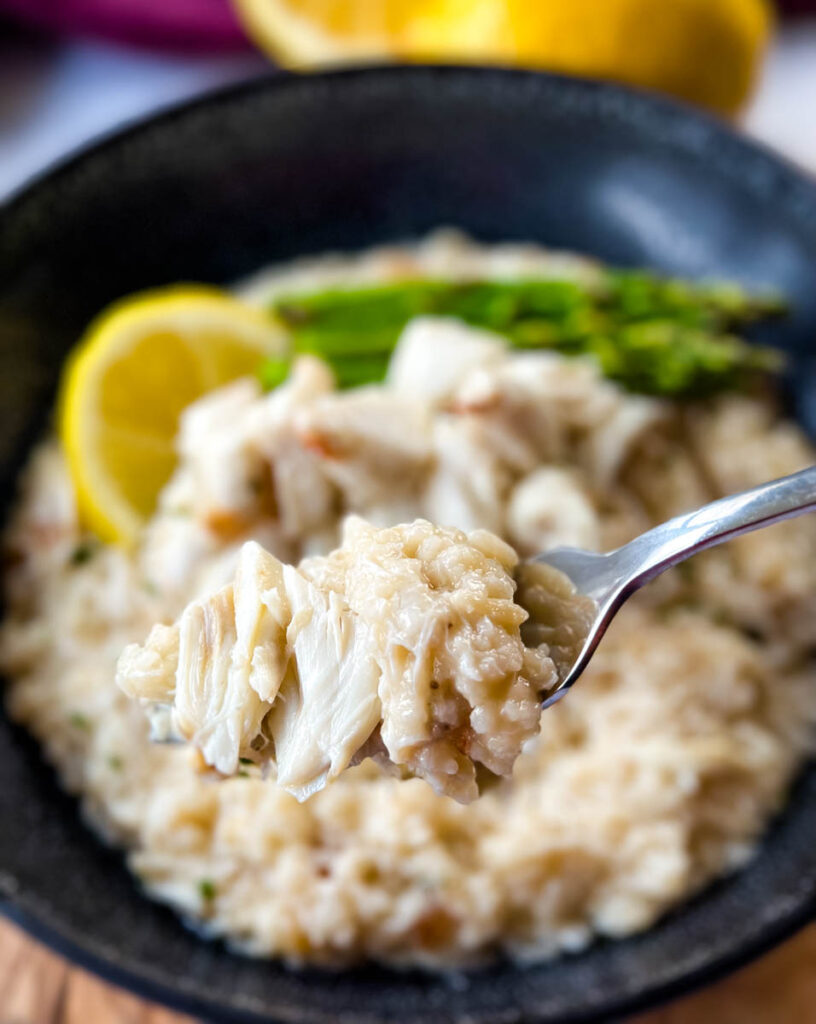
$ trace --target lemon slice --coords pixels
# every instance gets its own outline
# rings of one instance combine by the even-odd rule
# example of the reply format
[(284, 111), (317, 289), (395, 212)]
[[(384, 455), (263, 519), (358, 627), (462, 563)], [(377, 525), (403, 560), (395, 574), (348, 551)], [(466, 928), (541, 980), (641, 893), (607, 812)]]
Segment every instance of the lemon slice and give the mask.
[(285, 343), (279, 329), (261, 312), (212, 287), (180, 286), (139, 294), (116, 303), (92, 323), (64, 369), (58, 403), (59, 430), (77, 495), (82, 521), (104, 540), (131, 544), (154, 509), (158, 494), (175, 466), (174, 440), (181, 411), (200, 395), (238, 377), (256, 372), (265, 357), (282, 352)]
[(667, 92), (725, 113), (737, 111), (752, 88), (773, 20), (769, 0), (568, 0), (402, 0), (232, 0), (248, 31), (261, 47), (286, 64), (299, 67), (372, 58), (412, 60), (432, 59), (509, 63), (611, 79)]
[(261, 47), (288, 64), (304, 66), (362, 58), (397, 57), (407, 58), (457, 53), (464, 58), (488, 51), (507, 21), (503, 8), (505, 0), (474, 3), (470, 0), (233, 0), (248, 30)]

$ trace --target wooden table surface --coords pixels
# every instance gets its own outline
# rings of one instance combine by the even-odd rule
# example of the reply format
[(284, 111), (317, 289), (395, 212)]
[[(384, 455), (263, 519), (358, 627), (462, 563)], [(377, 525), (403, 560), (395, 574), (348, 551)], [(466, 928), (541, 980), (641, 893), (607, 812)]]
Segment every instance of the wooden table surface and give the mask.
[[(74, 967), (25, 936), (18, 928), (6, 922), (0, 922), (0, 1024), (194, 1024), (190, 1019), (145, 1002), (105, 983)], [(763, 959), (713, 986), (659, 1010), (633, 1018), (629, 1024), (816, 1024), (816, 924)]]

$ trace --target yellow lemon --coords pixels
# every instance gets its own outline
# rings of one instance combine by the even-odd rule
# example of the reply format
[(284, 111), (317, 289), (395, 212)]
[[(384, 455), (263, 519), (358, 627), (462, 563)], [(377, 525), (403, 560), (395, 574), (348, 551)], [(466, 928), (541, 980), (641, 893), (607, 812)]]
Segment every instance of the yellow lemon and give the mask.
[(241, 17), (258, 44), (289, 65), (303, 67), (365, 58), (432, 59), (512, 63), (611, 79), (660, 90), (725, 113), (735, 113), (750, 92), (772, 24), (768, 0), (503, 0), (234, 0)]
[(281, 332), (261, 312), (212, 287), (179, 286), (136, 295), (116, 303), (91, 325), (63, 371), (58, 404), (59, 431), (78, 496), (80, 512), (86, 525), (107, 541), (130, 544), (154, 509), (158, 493), (175, 466), (174, 439), (181, 410), (200, 395), (235, 378), (255, 372), (266, 356), (282, 351)]

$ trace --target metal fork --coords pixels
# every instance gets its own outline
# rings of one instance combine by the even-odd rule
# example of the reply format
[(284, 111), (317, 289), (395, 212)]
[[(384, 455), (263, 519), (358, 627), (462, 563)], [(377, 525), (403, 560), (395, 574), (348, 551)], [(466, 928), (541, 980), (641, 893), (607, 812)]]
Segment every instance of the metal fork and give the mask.
[(579, 654), (571, 667), (563, 673), (556, 688), (548, 693), (542, 707), (547, 707), (562, 697), (583, 672), (612, 620), (626, 600), (641, 587), (671, 567), (704, 550), (741, 535), (816, 509), (816, 465), (798, 473), (768, 482), (750, 490), (718, 500), (690, 513), (676, 517), (652, 529), (612, 552), (600, 554), (572, 548), (558, 548), (537, 556), (533, 561), (547, 564), (568, 576), (579, 592), (597, 602), (597, 612)]

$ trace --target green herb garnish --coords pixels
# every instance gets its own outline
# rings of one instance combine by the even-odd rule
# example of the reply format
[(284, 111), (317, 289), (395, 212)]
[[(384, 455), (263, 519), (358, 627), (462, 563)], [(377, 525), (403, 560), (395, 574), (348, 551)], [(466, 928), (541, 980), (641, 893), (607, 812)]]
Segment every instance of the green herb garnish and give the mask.
[(216, 895), (216, 887), (214, 882), (210, 879), (201, 879), (198, 884), (199, 893), (203, 900), (210, 902), (214, 900)]
[[(273, 307), (274, 315), (290, 333), (292, 354), (311, 353), (326, 359), (343, 388), (383, 380), (391, 353), (404, 327), (414, 317), (425, 314), (452, 317), (505, 336), (516, 348), (553, 350), (564, 354), (595, 357), (605, 375), (632, 391), (672, 397), (696, 396), (749, 387), (757, 378), (780, 370), (783, 358), (776, 350), (747, 344), (737, 334), (740, 327), (784, 313), (784, 306), (776, 296), (750, 296), (735, 285), (693, 285), (639, 271), (612, 271), (591, 284), (553, 280), (451, 282), (436, 280), (417, 280), (281, 297)], [(260, 376), (266, 387), (276, 387), (288, 374), (288, 361), (277, 359), (265, 363)]]
[(90, 721), (85, 715), (79, 712), (72, 712), (69, 717), (69, 721), (72, 726), (78, 729), (87, 730), (90, 728)]
[(124, 766), (124, 763), (121, 757), (117, 755), (110, 755), (107, 760), (108, 765), (110, 769), (117, 772), (122, 770)]
[(96, 548), (93, 543), (89, 541), (85, 541), (76, 545), (70, 556), (70, 564), (77, 566), (87, 563), (92, 557)]

